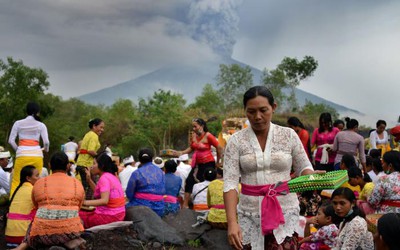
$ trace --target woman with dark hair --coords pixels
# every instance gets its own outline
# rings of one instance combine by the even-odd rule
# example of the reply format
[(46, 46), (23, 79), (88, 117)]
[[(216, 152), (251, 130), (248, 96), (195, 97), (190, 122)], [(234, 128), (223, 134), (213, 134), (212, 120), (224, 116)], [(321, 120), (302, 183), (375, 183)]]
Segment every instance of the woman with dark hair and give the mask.
[(310, 139), (308, 131), (305, 128), (301, 121), (296, 117), (290, 117), (287, 122), (288, 126), (294, 130), (298, 135), (309, 158), (311, 159), (311, 154)]
[(81, 183), (77, 180), (70, 177), (66, 174), (68, 170), (68, 156), (63, 152), (57, 152), (50, 158), (50, 166), (53, 174), (36, 181), (32, 191), (32, 201), (34, 205), (38, 209), (23, 241), (17, 249), (26, 249), (29, 247), (36, 249), (51, 246), (63, 246), (68, 245), (68, 249), (72, 249), (82, 242), (80, 236), (84, 229), (79, 216), (79, 210), (82, 205), (84, 197), (84, 191)]
[[(89, 228), (95, 226), (123, 220), (125, 216), (125, 202), (124, 193), (121, 184), (116, 176), (118, 170), (117, 167), (106, 153), (102, 153), (95, 158), (94, 163), (90, 170), (86, 169), (86, 179), (94, 193), (94, 200), (85, 200), (83, 203), (84, 206), (95, 207), (95, 211), (80, 211), (79, 214), (83, 222), (85, 228)], [(93, 181), (92, 176), (99, 175), (100, 177), (96, 185)]]
[[(16, 152), (16, 157), (11, 185), (10, 197), (12, 196), (14, 191), (19, 184), (21, 170), (24, 166), (31, 165), (38, 169), (39, 175), (42, 171), (43, 165), (43, 151), (49, 152), (49, 142), (47, 128), (40, 120), (39, 116), (40, 108), (38, 104), (34, 102), (27, 103), (26, 112), (28, 116), (24, 119), (16, 121), (12, 127), (9, 139), (9, 143)], [(40, 137), (43, 143), (43, 148), (39, 145)], [(19, 141), (17, 146), (16, 140), (17, 136)]]
[(129, 200), (127, 207), (136, 206), (146, 206), (150, 208), (155, 212), (161, 217), (164, 215), (164, 211), (165, 205), (164, 201), (165, 189), (165, 176), (163, 171), (158, 167), (154, 165), (152, 161), (154, 156), (153, 151), (148, 148), (144, 148), (139, 151), (139, 158), (140, 164), (138, 169), (132, 173), (128, 183), (126, 191), (126, 195)]
[(332, 250), (350, 249), (354, 249), (373, 250), (374, 248), (373, 239), (372, 234), (368, 231), (367, 224), (365, 220), (365, 216), (359, 209), (356, 204), (356, 198), (353, 191), (347, 188), (340, 187), (333, 192), (331, 199), (335, 212), (338, 217), (342, 219), (339, 228), (339, 235), (336, 241), (336, 245)]
[(345, 125), (343, 120), (337, 119), (339, 120), (335, 120), (333, 124), (333, 127), (335, 127), (339, 129), (341, 131), (343, 130)]
[(383, 156), (385, 152), (389, 151), (391, 150), (389, 141), (389, 137), (387, 131), (385, 130), (387, 125), (385, 121), (383, 120), (378, 120), (376, 124), (376, 130), (372, 131), (370, 134), (369, 140), (370, 140), (371, 149), (379, 149), (381, 152), (381, 156)]
[(165, 173), (165, 186), (166, 192), (164, 197), (165, 205), (165, 215), (166, 215), (170, 213), (175, 214), (179, 211), (180, 207), (180, 204), (178, 200), (179, 193), (182, 183), (182, 178), (176, 175), (175, 174), (178, 165), (175, 160), (169, 160), (164, 163)]
[(334, 161), (336, 153), (331, 150), (335, 137), (339, 131), (339, 129), (332, 126), (332, 119), (330, 113), (322, 113), (319, 118), (319, 127), (314, 129), (312, 136), (311, 143), (312, 149), (315, 145), (317, 147), (316, 149), (314, 161), (315, 161), (315, 169), (320, 170), (333, 171), (334, 169), (333, 164), (334, 166)]
[[(220, 167), (222, 163), (222, 153), (223, 149), (219, 144), (217, 139), (209, 132), (205, 121), (201, 118), (197, 118), (192, 120), (192, 127), (194, 134), (192, 135), (190, 147), (182, 151), (177, 152), (177, 156), (180, 156), (184, 154), (188, 154), (194, 151), (192, 158), (192, 165), (194, 167), (189, 174), (186, 180), (185, 187), (185, 194), (183, 207), (188, 209), (188, 203), (193, 189), (194, 183), (201, 182), (205, 179), (203, 178), (205, 169), (210, 167), (215, 168), (216, 166)], [(211, 151), (211, 146), (215, 147), (217, 151), (217, 156), (216, 163), (213, 155)]]
[[(244, 94), (243, 103), (246, 115), (251, 125), (232, 135), (225, 150), (224, 167), (224, 200), (227, 217), (228, 229), (228, 240), (234, 249), (280, 249), (297, 249), (297, 238), (294, 232), (299, 222), (299, 202), (295, 193), (289, 193), (287, 182), (291, 179), (290, 173), (293, 167), (296, 176), (315, 173), (299, 138), (293, 129), (276, 125), (271, 122), (273, 114), (277, 106), (271, 93), (265, 86), (256, 86), (251, 88)], [(238, 206), (239, 186), (239, 181), (242, 187)]]
[(348, 182), (351, 186), (356, 187), (354, 186), (359, 186), (361, 191), (360, 192), (358, 196), (357, 203), (357, 205), (360, 209), (365, 215), (370, 214), (375, 212), (375, 209), (368, 204), (367, 200), (368, 198), (371, 194), (373, 190), (374, 186), (374, 184), (368, 174), (366, 173), (363, 174), (361, 170), (357, 167), (352, 167), (347, 170), (348, 174), (349, 181)]
[(375, 245), (377, 250), (398, 250), (400, 245), (400, 213), (388, 213), (379, 218), (377, 224), (377, 230), (374, 236)]
[(32, 199), (32, 192), (33, 186), (39, 178), (39, 173), (37, 169), (33, 166), (28, 165), (22, 168), (20, 176), (20, 183), (11, 197), (10, 202), (9, 212), (7, 216), (7, 223), (5, 233), (6, 243), (7, 241), (7, 247), (15, 247), (21, 243), (33, 218), (36, 211), (33, 204)]
[(364, 148), (364, 138), (357, 133), (359, 124), (357, 120), (346, 117), (346, 130), (339, 132), (335, 137), (333, 145), (333, 149), (336, 153), (335, 162), (335, 170), (339, 170), (341, 160), (344, 154), (351, 154), (355, 158), (358, 156), (361, 163), (363, 167), (363, 171), (366, 172), (366, 158)]
[(399, 190), (400, 183), (400, 152), (391, 150), (385, 153), (382, 160), (383, 162), (383, 168), (387, 174), (387, 175), (379, 177), (378, 181), (375, 184), (375, 186), (368, 200), (371, 205), (376, 208), (376, 213), (387, 213), (391, 212), (400, 213), (400, 188)]
[(76, 168), (76, 172), (79, 173), (85, 192), (86, 199), (92, 199), (93, 193), (89, 185), (86, 180), (86, 170), (93, 165), (93, 162), (101, 145), (100, 144), (99, 137), (104, 131), (104, 125), (105, 127), (104, 121), (98, 118), (90, 120), (88, 125), (90, 129), (85, 135), (80, 145), (79, 153), (78, 158), (76, 163), (77, 167)]

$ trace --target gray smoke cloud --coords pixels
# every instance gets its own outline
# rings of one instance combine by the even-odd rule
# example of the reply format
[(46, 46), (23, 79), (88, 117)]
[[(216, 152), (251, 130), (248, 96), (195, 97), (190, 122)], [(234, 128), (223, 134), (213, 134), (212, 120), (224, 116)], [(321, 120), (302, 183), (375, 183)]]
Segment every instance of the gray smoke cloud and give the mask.
[(208, 44), (216, 54), (226, 57), (231, 57), (233, 51), (233, 47), (236, 41), (235, 37), (238, 31), (239, 18), (237, 12), (238, 7), (242, 4), (242, 0), (198, 0), (191, 3), (188, 16), (191, 22), (193, 35), (192, 38), (200, 42)]

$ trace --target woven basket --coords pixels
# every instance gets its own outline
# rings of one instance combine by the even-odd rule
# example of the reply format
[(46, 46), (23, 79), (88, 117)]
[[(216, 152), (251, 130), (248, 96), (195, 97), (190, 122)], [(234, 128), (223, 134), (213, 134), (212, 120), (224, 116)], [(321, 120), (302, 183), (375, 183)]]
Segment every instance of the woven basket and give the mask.
[(347, 170), (336, 170), (338, 171), (333, 171), (323, 174), (314, 174), (301, 176), (291, 180), (288, 183), (289, 188), (290, 192), (300, 192), (314, 190), (335, 189), (339, 187), (348, 180)]

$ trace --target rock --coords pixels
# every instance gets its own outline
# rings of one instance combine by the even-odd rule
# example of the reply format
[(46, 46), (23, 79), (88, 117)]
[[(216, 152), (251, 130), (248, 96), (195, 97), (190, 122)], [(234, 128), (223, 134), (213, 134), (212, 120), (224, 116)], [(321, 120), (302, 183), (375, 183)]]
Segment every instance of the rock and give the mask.
[(226, 230), (218, 229), (213, 229), (211, 230), (206, 232), (202, 235), (201, 239), (204, 247), (208, 249), (221, 250), (232, 249), (230, 245), (229, 244), (227, 237), (227, 232)]
[(179, 236), (177, 230), (169, 225), (160, 218), (154, 211), (149, 208), (145, 206), (134, 206), (126, 209), (126, 214), (125, 221), (133, 221), (133, 229), (138, 233), (138, 237), (141, 241), (148, 242), (159, 242), (163, 244), (181, 246), (185, 244), (185, 242), (183, 238)]
[(86, 240), (86, 249), (107, 250), (135, 249), (143, 249), (144, 243), (138, 239), (138, 234), (133, 228), (133, 224), (127, 226), (123, 226), (111, 229), (97, 231), (96, 233), (91, 233), (93, 232), (86, 231), (81, 237)]
[(175, 215), (169, 215), (162, 219), (172, 227), (176, 229), (181, 237), (185, 239), (186, 242), (190, 240), (194, 240), (200, 238), (204, 233), (206, 231), (211, 229), (210, 225), (206, 223), (194, 228), (191, 226), (197, 222), (196, 218), (200, 214), (190, 209), (182, 209)]

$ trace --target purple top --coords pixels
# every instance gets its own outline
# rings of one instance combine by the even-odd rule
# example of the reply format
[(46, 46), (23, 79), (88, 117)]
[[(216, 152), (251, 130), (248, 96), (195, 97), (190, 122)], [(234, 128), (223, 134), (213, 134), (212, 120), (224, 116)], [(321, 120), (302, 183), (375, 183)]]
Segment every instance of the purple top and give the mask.
[(366, 163), (366, 158), (364, 148), (364, 139), (362, 136), (355, 132), (351, 130), (345, 130), (347, 131), (342, 131), (337, 134), (335, 138), (334, 143), (333, 150), (337, 152), (337, 154), (335, 160), (335, 164), (340, 162), (342, 158), (342, 156), (346, 153), (356, 156), (358, 152), (359, 158), (362, 163)]

